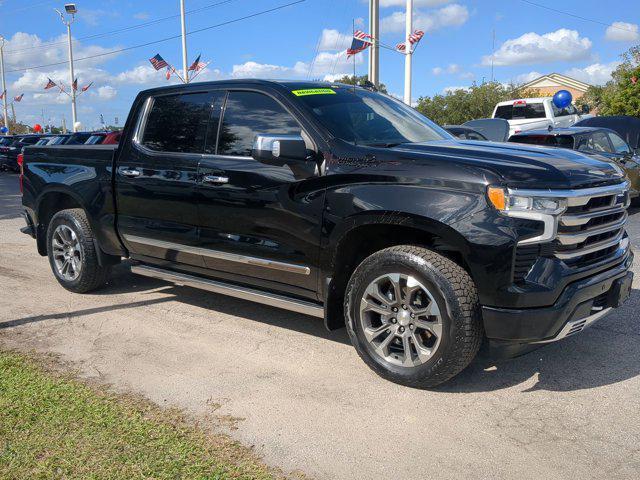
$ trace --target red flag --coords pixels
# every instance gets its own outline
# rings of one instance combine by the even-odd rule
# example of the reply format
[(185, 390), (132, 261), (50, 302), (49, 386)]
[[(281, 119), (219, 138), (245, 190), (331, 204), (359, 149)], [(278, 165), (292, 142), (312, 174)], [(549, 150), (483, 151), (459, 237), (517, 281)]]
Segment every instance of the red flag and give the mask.
[(83, 92), (85, 92), (92, 86), (93, 82), (92, 82), (87, 85), (83, 86), (81, 90)]
[(4, 91), (0, 94), (0, 100), (3, 100), (6, 93), (6, 90)]
[(48, 82), (44, 88), (46, 90), (54, 87), (57, 86), (55, 82), (54, 82), (49, 78), (48, 77)]
[(200, 61), (201, 55), (198, 55), (198, 56), (194, 62), (189, 66), (188, 71), (199, 71), (205, 68), (206, 67), (206, 63)]
[(17, 102), (21, 102), (22, 98), (23, 100), (24, 94), (24, 93), (19, 95), (15, 97), (14, 96), (14, 101)]
[(168, 81), (171, 77), (172, 72), (173, 70), (171, 66), (167, 66), (166, 73), (166, 78)]

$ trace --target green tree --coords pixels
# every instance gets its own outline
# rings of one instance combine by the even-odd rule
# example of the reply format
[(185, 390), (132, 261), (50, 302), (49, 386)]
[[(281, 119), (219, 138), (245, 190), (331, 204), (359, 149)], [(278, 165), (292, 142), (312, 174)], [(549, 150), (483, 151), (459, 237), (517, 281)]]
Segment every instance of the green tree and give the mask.
[(508, 100), (527, 97), (538, 96), (536, 92), (524, 90), (520, 87), (515, 85), (506, 85), (496, 82), (491, 82), (478, 85), (474, 84), (467, 89), (457, 89), (430, 97), (426, 96), (418, 98), (417, 110), (440, 125), (459, 125), (469, 120), (490, 117), (497, 103)]
[(599, 115), (626, 115), (640, 117), (640, 45), (631, 48), (621, 56), (622, 62), (612, 74), (612, 79), (604, 86), (592, 86), (583, 97), (576, 103), (587, 104), (592, 108), (596, 107)]
[[(344, 75), (344, 76), (336, 80), (336, 82), (341, 83), (352, 85), (358, 85), (365, 84), (363, 83), (369, 80), (367, 75), (356, 76), (350, 75)], [(378, 90), (382, 93), (388, 93), (387, 90), (386, 85), (382, 83), (379, 83)]]

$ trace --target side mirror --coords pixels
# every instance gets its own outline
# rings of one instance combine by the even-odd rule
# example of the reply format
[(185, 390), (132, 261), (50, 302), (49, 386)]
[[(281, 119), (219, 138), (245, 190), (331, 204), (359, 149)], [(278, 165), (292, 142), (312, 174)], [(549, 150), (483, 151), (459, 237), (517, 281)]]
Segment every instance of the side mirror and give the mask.
[(588, 104), (584, 104), (581, 109), (581, 113), (585, 115), (590, 113), (590, 106)]
[(304, 162), (307, 158), (307, 152), (306, 145), (301, 135), (264, 135), (258, 134), (255, 138), (251, 156), (258, 161), (267, 164), (281, 166), (293, 162)]

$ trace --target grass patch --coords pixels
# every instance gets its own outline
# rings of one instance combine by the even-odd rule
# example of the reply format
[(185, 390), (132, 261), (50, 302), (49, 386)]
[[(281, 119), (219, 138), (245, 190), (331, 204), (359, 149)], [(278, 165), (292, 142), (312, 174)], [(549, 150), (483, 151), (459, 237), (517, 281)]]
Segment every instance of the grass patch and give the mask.
[(90, 478), (127, 479), (147, 478), (166, 479), (272, 479), (280, 476), (260, 463), (250, 450), (222, 435), (211, 435), (184, 419), (178, 412), (165, 410), (140, 399), (116, 395), (45, 368), (41, 362), (20, 354), (0, 351), (0, 479), (86, 479)]

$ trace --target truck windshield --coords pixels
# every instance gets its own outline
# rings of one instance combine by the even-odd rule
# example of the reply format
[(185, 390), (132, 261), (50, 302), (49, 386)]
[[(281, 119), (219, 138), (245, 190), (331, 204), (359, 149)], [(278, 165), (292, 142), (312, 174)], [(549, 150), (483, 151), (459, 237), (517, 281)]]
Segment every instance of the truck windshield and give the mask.
[(452, 138), (448, 133), (412, 108), (388, 96), (358, 88), (332, 85), (331, 88), (300, 90), (293, 91), (300, 101), (307, 105), (321, 124), (334, 136), (350, 143), (361, 145), (388, 147), (404, 143), (424, 142), (435, 141)]

